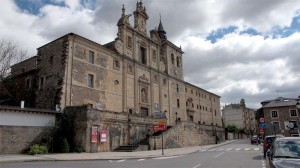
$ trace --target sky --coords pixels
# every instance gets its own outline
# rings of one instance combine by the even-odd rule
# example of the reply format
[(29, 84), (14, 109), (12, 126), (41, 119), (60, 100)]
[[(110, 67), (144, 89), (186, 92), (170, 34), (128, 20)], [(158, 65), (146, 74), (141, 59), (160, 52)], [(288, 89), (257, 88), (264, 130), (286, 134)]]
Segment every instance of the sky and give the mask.
[[(233, 103), (239, 103), (243, 97), (247, 107), (256, 109), (261, 107), (260, 102), (278, 97), (297, 98), (300, 94), (300, 0), (182, 0), (143, 0), (149, 18), (147, 22), (147, 30), (149, 36), (149, 31), (157, 27), (161, 16), (162, 23), (167, 35), (168, 40), (181, 47), (184, 52), (183, 59), (184, 77), (186, 81), (211, 92), (221, 97), (221, 107)], [(137, 0), (1, 0), (0, 13), (0, 38), (15, 42), (21, 48), (27, 50), (31, 56), (36, 55), (36, 49), (41, 46), (66, 34), (72, 32), (101, 44), (105, 44), (114, 40), (117, 35), (117, 23), (122, 13), (121, 9), (124, 3), (126, 14), (132, 14), (135, 9)], [(130, 20), (133, 26), (133, 16)]]

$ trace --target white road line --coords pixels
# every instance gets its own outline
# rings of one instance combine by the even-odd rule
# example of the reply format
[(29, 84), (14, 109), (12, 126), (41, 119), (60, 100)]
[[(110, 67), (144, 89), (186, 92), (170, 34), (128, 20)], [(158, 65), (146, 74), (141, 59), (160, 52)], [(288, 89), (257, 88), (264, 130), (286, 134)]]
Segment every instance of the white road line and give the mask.
[(117, 160), (119, 161), (115, 161), (118, 162), (122, 162), (126, 160)]
[(180, 156), (171, 156), (169, 157), (164, 157), (152, 158), (155, 159), (165, 159), (176, 158)]
[(228, 151), (232, 150), (232, 148), (228, 148), (228, 149), (225, 150)]
[(258, 148), (254, 148), (255, 151), (256, 149), (256, 151), (260, 149)]
[(192, 168), (196, 168), (202, 165), (200, 164), (197, 165)]
[(110, 160), (108, 161), (111, 163), (114, 161)]
[(220, 149), (219, 149), (216, 151), (221, 151), (225, 149), (222, 148)]
[(203, 152), (208, 150), (204, 149), (200, 151), (202, 151)]
[(250, 148), (246, 148), (243, 150), (247, 151), (251, 149)]
[(223, 152), (215, 156), (213, 157), (216, 158), (221, 155), (225, 153), (226, 152)]
[(211, 150), (207, 150), (210, 151), (215, 151), (217, 149), (209, 149)]
[(238, 151), (242, 149), (241, 148), (237, 148), (234, 150)]
[(142, 161), (146, 159), (144, 159), (139, 159), (136, 161)]

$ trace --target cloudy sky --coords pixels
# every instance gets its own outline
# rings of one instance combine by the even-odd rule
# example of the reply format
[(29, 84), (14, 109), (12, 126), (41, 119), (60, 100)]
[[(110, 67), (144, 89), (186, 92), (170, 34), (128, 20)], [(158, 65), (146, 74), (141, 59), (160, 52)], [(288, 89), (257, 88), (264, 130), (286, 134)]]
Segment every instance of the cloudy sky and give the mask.
[[(221, 105), (240, 102), (241, 97), (245, 99), (247, 108), (259, 108), (261, 101), (275, 98), (279, 96), (297, 98), (300, 94), (300, 0), (150, 0), (143, 0), (149, 16), (147, 24), (148, 31), (158, 26), (161, 14), (164, 28), (167, 33), (168, 40), (181, 47), (185, 53), (183, 57), (185, 80), (202, 88), (221, 96)], [(127, 15), (134, 11), (137, 0), (30, 0), (1, 0), (0, 11), (0, 38), (16, 42), (20, 48), (27, 49), (32, 56), (36, 54), (36, 48), (68, 33), (73, 32), (101, 44), (114, 40), (117, 32), (117, 22), (121, 15), (121, 8), (124, 3)], [(130, 21), (133, 26), (133, 17)]]

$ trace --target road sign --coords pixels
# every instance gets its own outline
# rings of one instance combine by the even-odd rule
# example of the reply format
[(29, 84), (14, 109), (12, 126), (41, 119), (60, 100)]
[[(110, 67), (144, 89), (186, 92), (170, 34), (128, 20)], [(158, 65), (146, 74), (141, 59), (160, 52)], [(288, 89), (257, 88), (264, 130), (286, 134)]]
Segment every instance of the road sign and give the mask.
[(259, 129), (260, 133), (264, 133), (264, 128), (261, 128)]
[(266, 127), (265, 123), (260, 123), (259, 126), (259, 128), (266, 128)]
[(151, 124), (156, 125), (166, 125), (167, 121), (167, 119), (165, 118), (160, 118), (158, 119), (153, 119), (153, 123)]
[(261, 123), (265, 122), (264, 118), (260, 118), (260, 122), (263, 122)]
[(155, 131), (166, 130), (167, 126), (166, 128), (166, 125), (153, 125), (153, 130)]

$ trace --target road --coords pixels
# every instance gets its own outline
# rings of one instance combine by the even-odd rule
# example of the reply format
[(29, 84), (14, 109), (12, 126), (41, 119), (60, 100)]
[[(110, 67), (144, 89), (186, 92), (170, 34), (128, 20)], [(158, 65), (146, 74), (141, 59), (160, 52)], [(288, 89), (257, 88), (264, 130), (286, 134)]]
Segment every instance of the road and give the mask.
[(34, 162), (4, 163), (0, 165), (0, 168), (84, 168), (151, 168), (265, 168), (265, 161), (262, 156), (262, 147), (255, 145), (251, 145), (249, 139), (245, 139), (234, 143), (206, 150), (201, 150), (197, 152), (190, 154), (178, 156), (167, 157), (147, 158), (116, 160), (72, 161), (56, 161)]

